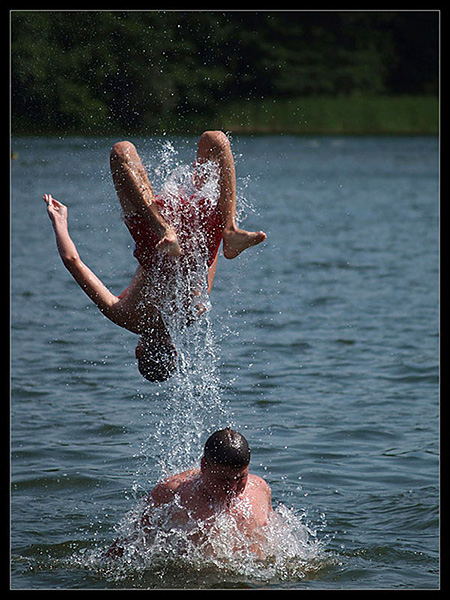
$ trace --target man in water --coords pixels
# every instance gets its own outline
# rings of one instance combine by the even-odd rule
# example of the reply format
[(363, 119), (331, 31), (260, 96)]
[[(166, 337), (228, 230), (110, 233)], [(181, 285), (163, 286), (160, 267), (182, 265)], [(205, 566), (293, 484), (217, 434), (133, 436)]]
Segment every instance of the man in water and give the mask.
[[(235, 542), (238, 547), (243, 544), (259, 557), (264, 557), (264, 529), (267, 525), (272, 511), (271, 500), (271, 488), (261, 477), (249, 473), (250, 451), (247, 441), (243, 435), (229, 428), (214, 432), (206, 442), (199, 467), (171, 476), (154, 487), (147, 499), (147, 506), (141, 521), (141, 528), (148, 531), (152, 513), (160, 507), (166, 504), (172, 525), (180, 527), (189, 532), (191, 541), (213, 552), (215, 548), (208, 546), (208, 537), (216, 526), (219, 515), (233, 522), (236, 531)], [(123, 541), (117, 540), (106, 554), (111, 557), (122, 556), (124, 551)]]
[[(164, 381), (171, 376), (175, 368), (176, 351), (161, 314), (161, 286), (155, 284), (156, 279), (170, 281), (170, 273), (176, 270), (175, 262), (185, 274), (192, 265), (194, 252), (203, 251), (207, 265), (207, 293), (211, 291), (216, 269), (218, 249), (222, 241), (224, 257), (234, 259), (245, 249), (266, 240), (265, 232), (249, 232), (236, 227), (236, 180), (234, 163), (228, 137), (221, 131), (206, 131), (200, 136), (195, 167), (194, 186), (200, 191), (204, 182), (203, 165), (213, 164), (218, 174), (219, 193), (215, 207), (204, 201), (193, 208), (189, 198), (181, 198), (176, 209), (155, 195), (144, 167), (133, 144), (129, 142), (118, 142), (112, 148), (110, 158), (112, 176), (123, 213), (124, 220), (136, 244), (134, 255), (140, 262), (130, 284), (119, 296), (114, 295), (81, 260), (68, 231), (67, 207), (47, 194), (43, 196), (54, 228), (58, 250), (64, 264), (80, 286), (106, 317), (116, 324), (140, 336), (136, 352), (139, 371), (148, 381)], [(184, 302), (194, 304), (197, 292), (190, 289)], [(202, 312), (202, 307), (198, 306), (198, 314)], [(202, 233), (197, 237), (194, 233)]]

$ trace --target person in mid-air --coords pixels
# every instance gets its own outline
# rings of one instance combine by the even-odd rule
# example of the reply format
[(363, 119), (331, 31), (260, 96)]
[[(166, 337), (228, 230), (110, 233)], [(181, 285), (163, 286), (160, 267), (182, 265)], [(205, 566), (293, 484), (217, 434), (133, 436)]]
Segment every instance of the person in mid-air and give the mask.
[[(170, 276), (174, 271), (187, 274), (198, 262), (199, 253), (203, 255), (207, 267), (205, 284), (209, 295), (214, 281), (219, 246), (222, 241), (224, 257), (234, 259), (244, 250), (265, 241), (266, 235), (263, 231), (252, 232), (239, 229), (236, 224), (236, 177), (233, 157), (228, 137), (222, 131), (205, 131), (199, 139), (193, 184), (198, 193), (189, 197), (180, 197), (174, 205), (155, 194), (134, 145), (126, 141), (116, 143), (111, 150), (110, 161), (112, 176), (123, 213), (124, 220), (135, 242), (134, 254), (139, 264), (129, 286), (118, 296), (114, 295), (82, 261), (68, 231), (68, 208), (49, 194), (43, 196), (55, 233), (58, 251), (64, 264), (80, 286), (106, 317), (116, 324), (140, 336), (136, 351), (139, 371), (149, 382), (164, 381), (172, 375), (175, 368), (176, 351), (161, 313), (162, 303), (161, 281), (171, 282)], [(206, 200), (198, 199), (206, 176), (202, 168), (207, 164), (213, 164), (218, 174), (218, 199), (214, 205)], [(198, 302), (199, 292), (186, 285), (187, 298), (183, 301), (194, 306), (198, 315), (204, 308)]]

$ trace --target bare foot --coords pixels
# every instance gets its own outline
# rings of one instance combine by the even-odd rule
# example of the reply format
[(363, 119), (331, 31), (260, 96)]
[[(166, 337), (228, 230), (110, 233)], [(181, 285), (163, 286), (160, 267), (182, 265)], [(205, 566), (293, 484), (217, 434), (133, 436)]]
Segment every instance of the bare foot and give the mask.
[(224, 230), (223, 235), (223, 250), (224, 256), (228, 259), (232, 259), (236, 257), (244, 250), (252, 246), (254, 246), (266, 240), (266, 235), (263, 231), (255, 232), (251, 232), (235, 228), (231, 230)]
[(173, 256), (176, 257), (181, 255), (181, 251), (175, 231), (172, 229), (167, 229), (165, 233), (157, 245), (157, 249), (169, 256)]

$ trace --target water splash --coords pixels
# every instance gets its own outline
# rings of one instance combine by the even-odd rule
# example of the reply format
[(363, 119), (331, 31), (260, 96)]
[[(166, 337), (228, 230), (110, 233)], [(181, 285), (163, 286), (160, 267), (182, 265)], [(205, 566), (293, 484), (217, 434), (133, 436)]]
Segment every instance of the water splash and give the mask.
[(118, 584), (152, 588), (191, 587), (199, 588), (214, 587), (250, 586), (285, 581), (293, 582), (311, 578), (334, 562), (333, 556), (325, 552), (325, 543), (318, 539), (317, 532), (308, 521), (306, 514), (297, 512), (281, 504), (276, 507), (268, 524), (260, 538), (258, 555), (254, 551), (249, 541), (241, 534), (237, 525), (227, 512), (216, 516), (214, 528), (204, 535), (204, 524), (191, 522), (187, 527), (174, 527), (166, 507), (162, 506), (152, 512), (145, 531), (140, 526), (143, 514), (148, 515), (145, 501), (140, 501), (124, 518), (118, 528), (118, 535), (121, 540), (124, 552), (120, 558), (105, 558), (105, 551), (99, 549), (86, 555), (83, 551), (79, 554), (85, 568), (109, 581)]
[(177, 368), (174, 375), (162, 388), (159, 399), (164, 406), (164, 415), (144, 443), (142, 449), (144, 454), (149, 453), (149, 460), (157, 460), (163, 475), (184, 470), (198, 462), (206, 437), (215, 430), (232, 423), (231, 417), (226, 405), (221, 398), (221, 386), (217, 366), (217, 354), (212, 326), (208, 317), (203, 317), (201, 321), (193, 323), (187, 335), (171, 327), (171, 335), (177, 349)]
[(165, 256), (158, 257), (158, 267), (152, 271), (146, 301), (153, 301), (156, 295), (162, 317), (177, 351), (175, 374), (157, 389), (159, 404), (164, 407), (162, 418), (155, 425), (141, 447), (145, 467), (146, 458), (157, 462), (163, 475), (186, 469), (198, 460), (205, 439), (212, 431), (231, 424), (231, 417), (221, 397), (221, 388), (217, 365), (219, 353), (216, 344), (210, 314), (211, 305), (207, 290), (208, 260), (206, 233), (204, 228), (200, 226), (201, 215), (206, 211), (214, 211), (220, 192), (216, 165), (210, 161), (200, 165), (187, 165), (180, 162), (176, 151), (170, 142), (166, 141), (161, 147), (155, 175), (160, 181), (160, 196), (164, 201), (161, 214), (174, 225), (183, 248), (183, 256), (174, 258)]

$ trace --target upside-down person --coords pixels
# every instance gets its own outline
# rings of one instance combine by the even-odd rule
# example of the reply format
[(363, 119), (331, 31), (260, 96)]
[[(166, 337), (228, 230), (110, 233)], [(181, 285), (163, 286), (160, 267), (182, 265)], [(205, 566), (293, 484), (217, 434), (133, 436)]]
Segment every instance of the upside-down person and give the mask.
[[(234, 259), (244, 250), (265, 241), (266, 235), (262, 231), (250, 232), (238, 228), (236, 224), (236, 178), (233, 158), (228, 137), (222, 131), (207, 131), (199, 138), (193, 185), (198, 190), (196, 202), (192, 202), (193, 196), (182, 198), (174, 206), (155, 194), (134, 145), (125, 141), (116, 143), (111, 150), (110, 161), (112, 176), (123, 213), (123, 218), (135, 242), (134, 255), (139, 264), (129, 286), (118, 296), (114, 295), (82, 261), (68, 231), (67, 207), (47, 193), (43, 196), (54, 229), (58, 250), (64, 264), (79, 285), (105, 316), (118, 325), (140, 336), (136, 351), (139, 371), (149, 381), (164, 381), (172, 375), (176, 364), (176, 350), (161, 313), (162, 302), (160, 285), (155, 285), (155, 281), (170, 280), (170, 272), (187, 273), (198, 260), (199, 252), (204, 258), (207, 293), (211, 291), (215, 275), (219, 245), (222, 241), (224, 257)], [(218, 174), (218, 198), (215, 204), (198, 199), (205, 177), (201, 168), (211, 163)], [(187, 298), (182, 300), (195, 306), (196, 294), (186, 285)], [(197, 304), (198, 315), (203, 308)]]

